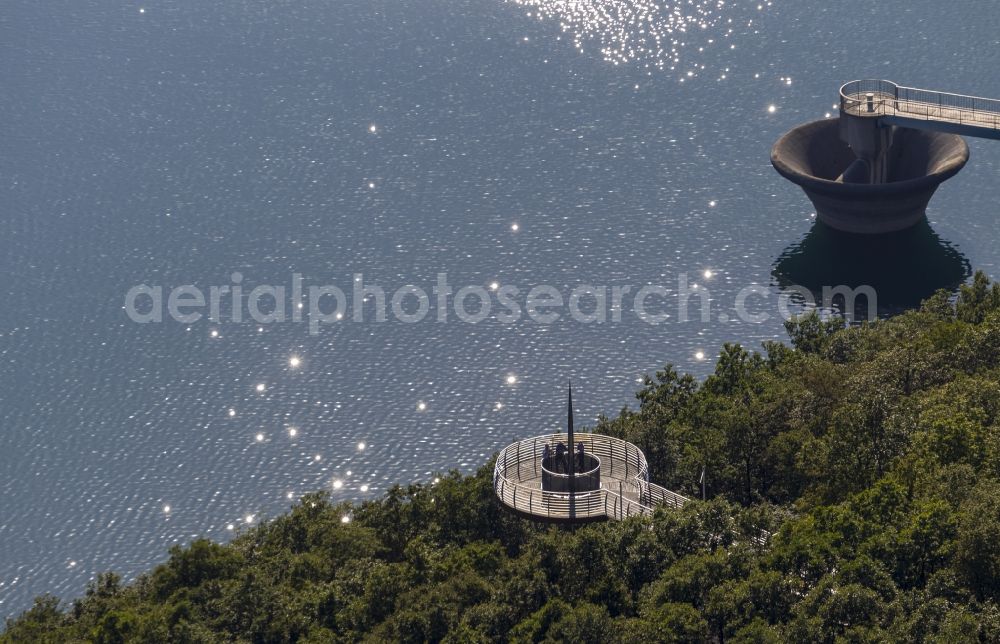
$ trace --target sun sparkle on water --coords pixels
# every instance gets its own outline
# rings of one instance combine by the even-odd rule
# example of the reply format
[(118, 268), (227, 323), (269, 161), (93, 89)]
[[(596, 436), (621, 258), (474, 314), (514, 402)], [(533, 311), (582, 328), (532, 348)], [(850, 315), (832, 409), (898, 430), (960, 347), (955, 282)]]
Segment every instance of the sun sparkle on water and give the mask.
[[(539, 20), (557, 22), (563, 33), (568, 33), (575, 48), (582, 53), (586, 47), (596, 46), (603, 59), (615, 65), (638, 63), (647, 68), (674, 71), (690, 53), (697, 55), (712, 47), (728, 45), (730, 52), (736, 48), (730, 39), (745, 32), (756, 33), (754, 25), (756, 14), (772, 4), (770, 0), (755, 7), (715, 0), (512, 0), (518, 5), (532, 9)], [(697, 76), (693, 70), (686, 70), (679, 81)], [(705, 65), (694, 65), (700, 72)]]

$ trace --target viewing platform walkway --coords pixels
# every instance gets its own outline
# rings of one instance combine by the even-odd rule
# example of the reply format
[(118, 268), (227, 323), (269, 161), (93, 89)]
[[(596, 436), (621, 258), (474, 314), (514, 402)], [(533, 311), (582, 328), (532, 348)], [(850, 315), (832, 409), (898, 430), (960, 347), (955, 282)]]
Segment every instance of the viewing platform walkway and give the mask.
[(568, 433), (559, 433), (524, 439), (507, 447), (498, 454), (493, 477), (494, 489), (499, 500), (511, 509), (530, 518), (558, 522), (578, 522), (608, 519), (623, 520), (631, 516), (652, 514), (656, 506), (664, 504), (673, 507), (681, 507), (687, 502), (687, 498), (650, 482), (645, 456), (639, 448), (623, 440), (598, 434), (577, 433), (574, 440), (577, 444), (582, 443), (586, 453), (596, 456), (600, 462), (600, 488), (573, 494), (542, 489), (543, 470), (541, 466), (546, 447), (554, 452), (556, 445), (569, 443)]
[(1000, 140), (1000, 100), (968, 96), (900, 86), (887, 80), (857, 80), (845, 84), (840, 91), (840, 112), (849, 116), (877, 118), (882, 123), (906, 128), (946, 132), (969, 136)]

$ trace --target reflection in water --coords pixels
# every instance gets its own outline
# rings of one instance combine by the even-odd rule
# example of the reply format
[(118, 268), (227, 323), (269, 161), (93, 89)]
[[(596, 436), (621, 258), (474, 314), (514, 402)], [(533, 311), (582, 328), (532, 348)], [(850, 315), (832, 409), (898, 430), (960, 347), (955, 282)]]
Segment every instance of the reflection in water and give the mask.
[(534, 11), (534, 17), (558, 21), (563, 31), (571, 35), (575, 46), (581, 50), (590, 42), (596, 43), (605, 59), (615, 64), (639, 61), (650, 67), (681, 71), (684, 77), (696, 76), (706, 67), (689, 62), (682, 65), (682, 53), (701, 53), (711, 47), (735, 48), (732, 38), (737, 31), (753, 31), (755, 15), (772, 5), (771, 0), (741, 5), (727, 5), (726, 0), (511, 0)]
[[(970, 263), (959, 251), (938, 236), (925, 219), (909, 230), (883, 235), (856, 235), (837, 231), (817, 222), (801, 242), (786, 249), (778, 259), (771, 274), (782, 291), (799, 284), (810, 290), (817, 301), (821, 301), (823, 287), (844, 285), (853, 288), (870, 285), (877, 293), (878, 315), (884, 317), (912, 308), (939, 289), (953, 290), (971, 275)], [(855, 316), (865, 316), (867, 306), (861, 297), (855, 303)], [(834, 305), (842, 310), (842, 303), (835, 300)]]

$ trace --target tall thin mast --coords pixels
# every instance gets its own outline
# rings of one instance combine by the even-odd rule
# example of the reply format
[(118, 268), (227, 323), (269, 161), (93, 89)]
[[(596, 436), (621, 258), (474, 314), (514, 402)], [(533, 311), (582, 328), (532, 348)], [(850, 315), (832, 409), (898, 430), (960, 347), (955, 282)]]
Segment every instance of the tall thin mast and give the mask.
[(576, 448), (574, 438), (573, 407), (572, 400), (572, 388), (570, 381), (568, 393), (568, 439), (569, 445), (568, 454), (569, 460), (568, 464), (569, 486), (569, 491), (571, 495), (575, 493), (575, 456)]

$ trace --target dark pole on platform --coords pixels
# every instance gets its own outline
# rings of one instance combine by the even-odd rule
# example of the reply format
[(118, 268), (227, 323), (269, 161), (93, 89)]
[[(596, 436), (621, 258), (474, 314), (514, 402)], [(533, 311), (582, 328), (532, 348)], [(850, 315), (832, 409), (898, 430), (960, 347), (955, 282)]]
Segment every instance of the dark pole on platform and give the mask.
[(569, 447), (567, 455), (569, 460), (568, 467), (569, 483), (570, 505), (570, 519), (575, 519), (575, 493), (576, 489), (575, 474), (575, 452), (573, 414), (572, 395), (572, 389), (570, 381), (568, 392), (568, 437)]

